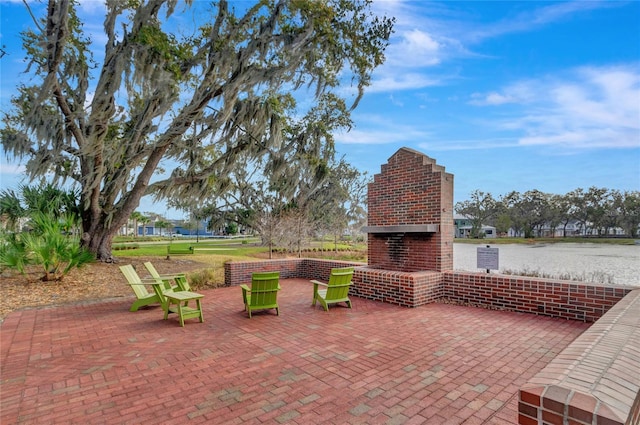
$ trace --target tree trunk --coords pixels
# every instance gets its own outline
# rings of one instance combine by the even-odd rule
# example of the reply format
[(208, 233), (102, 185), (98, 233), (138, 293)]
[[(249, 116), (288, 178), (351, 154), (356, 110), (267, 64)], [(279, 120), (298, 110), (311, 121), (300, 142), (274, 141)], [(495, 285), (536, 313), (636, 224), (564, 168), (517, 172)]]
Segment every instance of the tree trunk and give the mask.
[(118, 226), (108, 227), (103, 225), (98, 227), (92, 232), (85, 231), (82, 236), (81, 245), (86, 249), (95, 255), (96, 259), (103, 262), (111, 263), (116, 261), (112, 254), (112, 241), (117, 232)]
[(89, 209), (82, 211), (82, 227), (83, 231), (80, 243), (81, 247), (85, 248), (95, 256), (96, 260), (109, 263), (117, 262), (112, 253), (112, 242), (119, 229), (127, 222), (130, 212), (119, 210), (109, 221), (100, 209)]

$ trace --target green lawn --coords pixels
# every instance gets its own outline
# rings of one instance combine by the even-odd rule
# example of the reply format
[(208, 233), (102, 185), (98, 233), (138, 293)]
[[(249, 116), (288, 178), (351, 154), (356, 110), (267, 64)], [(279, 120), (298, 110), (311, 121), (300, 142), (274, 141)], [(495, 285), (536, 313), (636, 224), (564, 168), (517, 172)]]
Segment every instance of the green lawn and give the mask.
[[(253, 256), (263, 253), (268, 253), (268, 247), (262, 246), (259, 238), (205, 239), (195, 239), (179, 238), (173, 239), (154, 237), (123, 238), (116, 237), (112, 246), (114, 256), (166, 256), (169, 251), (171, 255), (205, 254), (236, 256)], [(321, 241), (313, 241), (305, 248), (305, 252), (317, 252), (322, 251), (328, 255), (333, 251), (357, 251), (366, 250), (366, 244), (351, 244), (344, 242), (340, 242), (336, 245), (331, 239)]]
[(195, 240), (181, 240), (179, 241), (152, 241), (130, 242), (120, 243), (116, 241), (113, 245), (113, 254), (116, 256), (166, 256), (169, 248), (170, 255), (190, 255), (194, 251), (199, 254), (219, 254), (249, 256), (264, 252), (268, 252), (268, 248), (259, 245), (255, 240), (244, 243), (242, 241), (214, 240), (209, 240), (196, 242)]

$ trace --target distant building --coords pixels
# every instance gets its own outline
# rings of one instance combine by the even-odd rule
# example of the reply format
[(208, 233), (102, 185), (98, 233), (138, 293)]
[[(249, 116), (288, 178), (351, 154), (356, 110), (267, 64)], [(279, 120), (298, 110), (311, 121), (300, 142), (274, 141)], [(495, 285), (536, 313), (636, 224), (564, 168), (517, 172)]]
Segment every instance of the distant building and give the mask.
[[(472, 220), (465, 216), (461, 215), (454, 215), (454, 222), (455, 232), (454, 236), (457, 238), (470, 238), (475, 237), (471, 233), (473, 227), (472, 224)], [(492, 226), (482, 225), (481, 230), (484, 234), (483, 238), (496, 238), (496, 228)]]
[(187, 236), (203, 236), (210, 237), (214, 234), (210, 231), (206, 230), (206, 223), (202, 222), (197, 228), (187, 228), (180, 226), (173, 226), (173, 233), (178, 235)]

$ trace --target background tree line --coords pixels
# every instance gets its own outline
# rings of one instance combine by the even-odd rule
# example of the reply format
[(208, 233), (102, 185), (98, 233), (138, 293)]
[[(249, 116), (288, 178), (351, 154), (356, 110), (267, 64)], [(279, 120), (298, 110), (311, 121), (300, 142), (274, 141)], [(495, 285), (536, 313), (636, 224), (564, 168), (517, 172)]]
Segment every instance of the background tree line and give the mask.
[(495, 227), (498, 234), (505, 234), (511, 229), (515, 235), (528, 238), (544, 236), (544, 230), (551, 230), (551, 236), (555, 236), (555, 229), (562, 229), (562, 237), (572, 236), (567, 233), (570, 223), (576, 227), (580, 235), (597, 236), (602, 237), (613, 234), (614, 229), (622, 229), (626, 237), (637, 238), (640, 221), (640, 191), (627, 191), (592, 187), (587, 190), (579, 188), (563, 195), (545, 193), (538, 190), (532, 190), (522, 193), (513, 191), (497, 199), (490, 194), (479, 190), (472, 191), (470, 200), (456, 203), (455, 212), (465, 216), (472, 222), (472, 237), (482, 237), (481, 225), (490, 225)]

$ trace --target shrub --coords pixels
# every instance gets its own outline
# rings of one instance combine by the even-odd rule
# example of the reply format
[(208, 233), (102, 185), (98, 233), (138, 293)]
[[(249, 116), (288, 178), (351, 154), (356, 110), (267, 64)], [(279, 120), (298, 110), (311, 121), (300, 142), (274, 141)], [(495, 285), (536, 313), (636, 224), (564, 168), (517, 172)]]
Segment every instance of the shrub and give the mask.
[(112, 250), (116, 251), (125, 250), (132, 250), (139, 249), (139, 244), (135, 243), (137, 244), (122, 244), (114, 245), (112, 246)]
[(5, 238), (5, 243), (0, 246), (0, 266), (14, 269), (24, 274), (26, 266), (31, 265), (41, 266), (44, 274), (41, 280), (46, 281), (60, 281), (73, 267), (79, 267), (94, 260), (93, 255), (80, 247), (78, 238), (74, 237), (70, 229), (74, 228), (74, 219), (70, 216), (65, 216), (59, 219), (42, 213), (35, 213), (31, 219), (32, 231), (23, 233), (10, 235)]
[(212, 288), (219, 287), (224, 285), (224, 270), (221, 268), (208, 268), (189, 273), (187, 276), (189, 283), (193, 290), (198, 290), (206, 288)]

